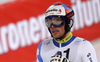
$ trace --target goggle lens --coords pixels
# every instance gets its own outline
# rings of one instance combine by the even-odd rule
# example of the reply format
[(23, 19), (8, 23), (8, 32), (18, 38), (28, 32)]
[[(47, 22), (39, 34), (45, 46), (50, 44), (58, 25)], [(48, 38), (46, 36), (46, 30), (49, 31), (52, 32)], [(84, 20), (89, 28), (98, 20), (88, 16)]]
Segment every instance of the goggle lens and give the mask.
[(45, 19), (45, 22), (48, 28), (49, 27), (50, 29), (51, 25), (54, 25), (56, 27), (60, 27), (60, 25), (65, 21), (62, 21), (61, 17), (49, 17)]

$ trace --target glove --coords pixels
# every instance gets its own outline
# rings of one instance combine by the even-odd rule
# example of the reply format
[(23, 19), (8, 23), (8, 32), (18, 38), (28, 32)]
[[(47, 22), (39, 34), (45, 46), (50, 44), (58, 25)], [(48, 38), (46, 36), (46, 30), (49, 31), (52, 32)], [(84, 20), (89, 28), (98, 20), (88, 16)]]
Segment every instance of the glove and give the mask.
[(58, 51), (55, 55), (51, 57), (51, 61), (49, 62), (69, 62), (69, 60), (67, 58), (63, 57), (61, 51)]
[(66, 58), (60, 55), (56, 55), (51, 57), (51, 61), (49, 62), (68, 62), (70, 61)]

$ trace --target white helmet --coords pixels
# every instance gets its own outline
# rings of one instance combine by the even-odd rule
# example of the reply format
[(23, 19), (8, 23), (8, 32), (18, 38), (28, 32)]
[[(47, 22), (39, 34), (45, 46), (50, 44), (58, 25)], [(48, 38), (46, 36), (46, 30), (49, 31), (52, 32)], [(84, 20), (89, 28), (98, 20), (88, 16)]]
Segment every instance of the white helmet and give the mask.
[[(56, 3), (52, 5), (46, 10), (45, 15), (45, 21), (47, 26), (50, 32), (50, 29), (49, 29), (52, 24), (57, 27), (59, 27), (63, 25), (64, 25), (65, 22), (65, 32), (63, 36), (62, 37), (68, 32), (69, 32), (72, 26), (73, 26), (74, 18), (74, 12), (72, 8), (68, 5), (61, 3)], [(52, 23), (47, 22), (48, 20), (49, 19), (53, 17), (57, 17), (57, 16), (61, 18), (63, 22), (62, 23), (57, 25)], [(48, 25), (48, 23), (49, 23), (49, 24)]]

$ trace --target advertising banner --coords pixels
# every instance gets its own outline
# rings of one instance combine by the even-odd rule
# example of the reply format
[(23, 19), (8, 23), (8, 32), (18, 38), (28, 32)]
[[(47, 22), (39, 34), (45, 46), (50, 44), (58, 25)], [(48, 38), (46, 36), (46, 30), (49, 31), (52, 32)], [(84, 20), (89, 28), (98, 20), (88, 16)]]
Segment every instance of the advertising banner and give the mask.
[(73, 35), (76, 36), (81, 37), (85, 39), (90, 41), (94, 40), (98, 38), (100, 38), (100, 28), (99, 30), (100, 24), (100, 0), (66, 0), (32, 0), (18, 0), (11, 2), (0, 5), (0, 62), (36, 62), (36, 51), (39, 44), (41, 42), (45, 39), (50, 38), (51, 36), (46, 26), (45, 25), (44, 16), (45, 18), (45, 12), (49, 6), (57, 2), (61, 2), (66, 4), (71, 5), (75, 13), (75, 16), (74, 25), (71, 31), (72, 31)]

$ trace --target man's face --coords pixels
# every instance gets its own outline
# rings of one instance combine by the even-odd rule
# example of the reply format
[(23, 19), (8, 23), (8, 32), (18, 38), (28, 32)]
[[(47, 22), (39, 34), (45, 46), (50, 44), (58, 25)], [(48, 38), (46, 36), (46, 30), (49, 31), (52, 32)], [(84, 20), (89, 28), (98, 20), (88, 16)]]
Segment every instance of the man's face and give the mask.
[(53, 24), (50, 29), (51, 33), (54, 38), (58, 38), (62, 36), (63, 36), (63, 35), (65, 32), (65, 27), (64, 29), (65, 23), (64, 25), (60, 27), (55, 27)]
[(60, 16), (49, 16), (49, 17), (45, 19), (46, 24), (49, 29), (50, 29), (51, 33), (54, 38), (58, 38), (64, 35), (65, 31), (65, 30), (64, 26), (65, 28), (65, 23), (64, 22)]

